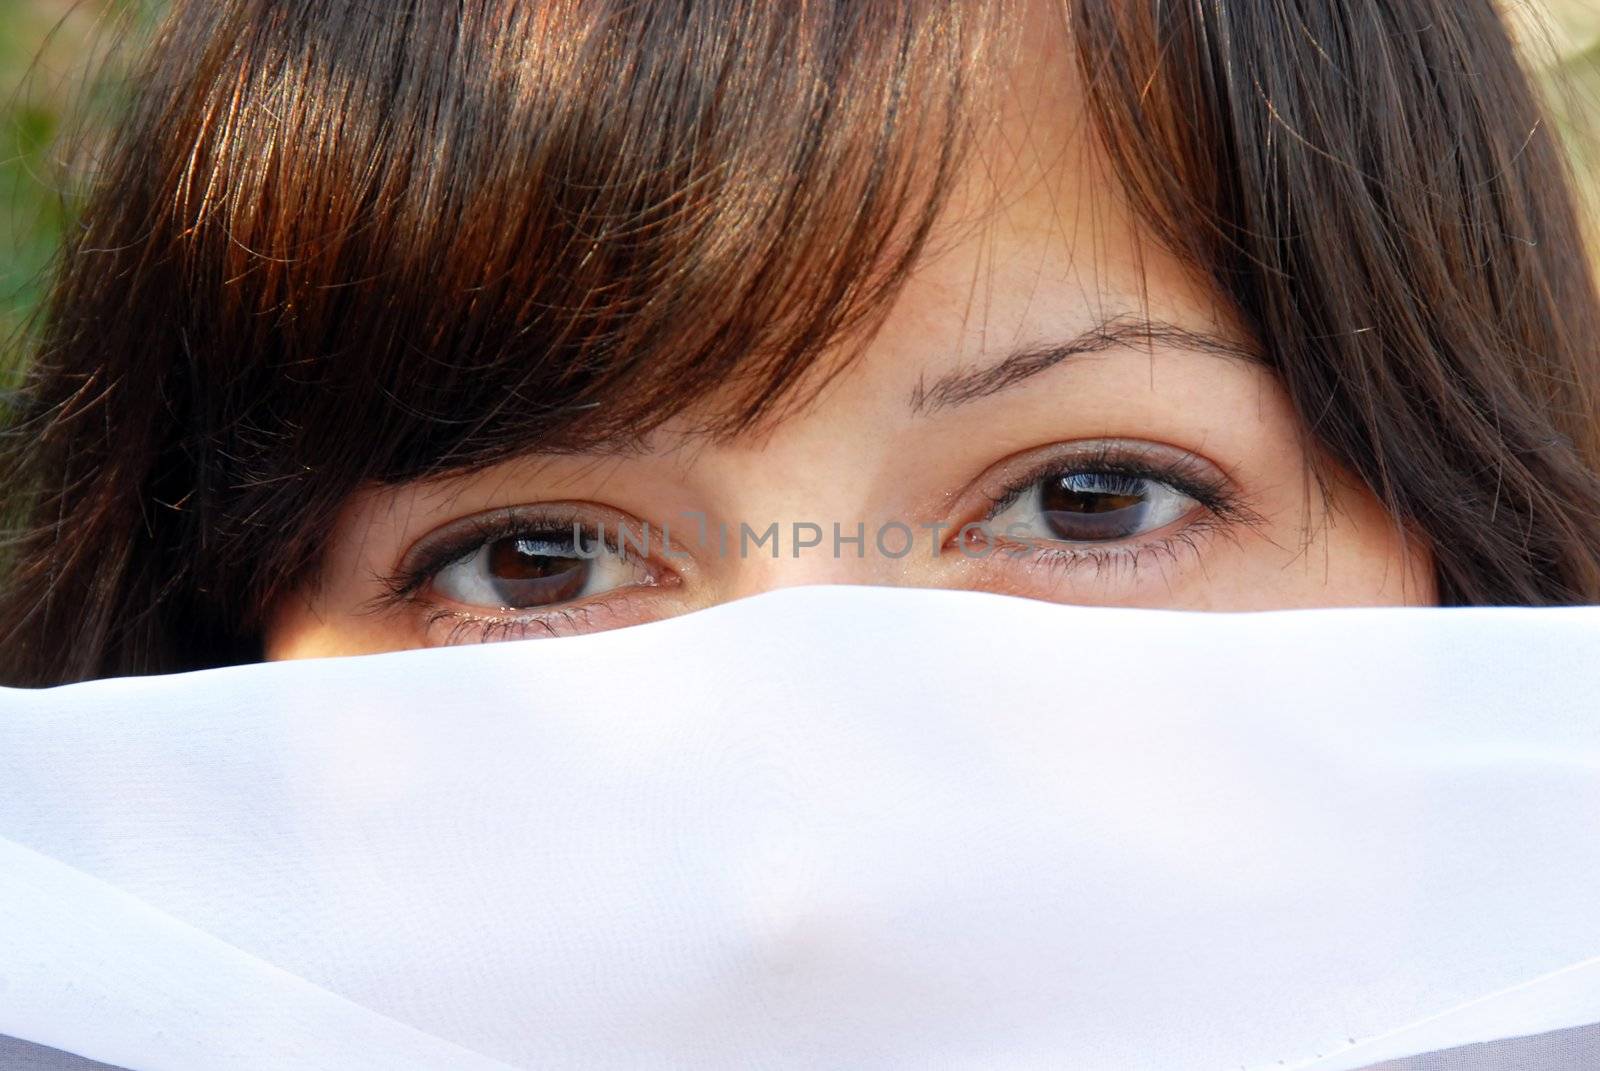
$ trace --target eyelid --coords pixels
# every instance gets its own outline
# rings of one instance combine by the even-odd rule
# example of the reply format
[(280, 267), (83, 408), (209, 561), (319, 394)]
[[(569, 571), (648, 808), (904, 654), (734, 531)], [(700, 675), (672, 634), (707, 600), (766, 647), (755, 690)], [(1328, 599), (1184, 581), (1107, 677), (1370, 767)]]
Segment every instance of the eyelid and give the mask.
[[(439, 640), (444, 646), (460, 642), (486, 643), (501, 639), (520, 639), (532, 636), (549, 637), (604, 630), (651, 619), (652, 615), (630, 616), (634, 598), (638, 596), (640, 587), (621, 588), (610, 595), (554, 605), (539, 610), (514, 613), (488, 613), (439, 605), (426, 605), (422, 630), (429, 635), (443, 625), (448, 625), (448, 632)], [(607, 617), (614, 623), (606, 624)]]
[(1085, 568), (1093, 568), (1095, 580), (1103, 580), (1123, 569), (1131, 576), (1152, 562), (1178, 562), (1183, 554), (1201, 555), (1205, 545), (1212, 539), (1232, 536), (1232, 524), (1213, 513), (1200, 513), (1195, 519), (1169, 534), (1139, 542), (1078, 545), (1067, 544), (1030, 546), (1025, 554), (1032, 566), (1053, 572), (1072, 573)]
[[(1018, 452), (988, 468), (962, 492), (967, 505), (960, 515), (968, 524), (988, 522), (1010, 508), (1045, 478), (1075, 471), (1119, 474), (1156, 481), (1199, 503), (1186, 516), (1156, 531), (1105, 542), (1036, 541), (994, 544), (1007, 547), (977, 560), (992, 582), (1020, 594), (1038, 595), (1039, 578), (1060, 575), (1069, 588), (1055, 594), (1071, 598), (1119, 592), (1142, 568), (1154, 563), (1177, 563), (1187, 555), (1201, 556), (1204, 545), (1215, 538), (1233, 539), (1268, 522), (1254, 507), (1248, 491), (1222, 466), (1191, 450), (1150, 440), (1105, 438), (1057, 443)], [(949, 541), (959, 542), (963, 528), (956, 528)]]
[[(537, 533), (570, 532), (575, 525), (590, 531), (603, 526), (606, 546), (613, 553), (622, 554), (617, 536), (619, 525), (626, 525), (630, 531), (646, 531), (645, 523), (611, 507), (586, 502), (554, 502), (509, 505), (472, 514), (430, 529), (406, 548), (393, 572), (377, 578), (383, 586), (383, 593), (372, 601), (375, 610), (414, 598), (439, 572), (494, 540)], [(662, 580), (676, 575), (676, 567), (667, 567), (652, 554), (647, 567)], [(651, 539), (661, 534), (659, 529), (650, 525)], [(630, 560), (641, 560), (635, 555), (629, 554)]]
[(1244, 520), (1250, 516), (1236, 488), (1220, 467), (1189, 450), (1145, 440), (1129, 439), (1098, 439), (1059, 443), (1018, 454), (993, 466), (974, 482), (987, 501), (980, 520), (991, 520), (1046, 477), (1073, 471), (1112, 473), (1150, 479), (1164, 483), (1223, 517)]

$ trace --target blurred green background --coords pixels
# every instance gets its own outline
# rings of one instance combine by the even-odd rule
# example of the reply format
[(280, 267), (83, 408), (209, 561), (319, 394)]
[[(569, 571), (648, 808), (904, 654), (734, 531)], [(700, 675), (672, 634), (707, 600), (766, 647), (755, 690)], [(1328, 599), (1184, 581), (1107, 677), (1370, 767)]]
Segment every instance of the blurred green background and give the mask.
[[(47, 266), (65, 220), (57, 142), (67, 116), (75, 114), (85, 91), (87, 71), (98, 68), (96, 44), (104, 44), (104, 35), (95, 33), (112, 17), (134, 11), (146, 19), (162, 0), (0, 0), (0, 333), (7, 338), (39, 297), (41, 273)], [(1502, 0), (1502, 5), (1525, 38), (1536, 63), (1557, 75), (1552, 94), (1558, 118), (1572, 130), (1575, 116), (1585, 116), (1579, 168), (1584, 176), (1600, 172), (1600, 0)]]
[(40, 274), (47, 264), (64, 223), (64, 205), (52, 151), (65, 117), (80, 94), (95, 27), (111, 9), (107, 3), (82, 0), (0, 0), (0, 331), (8, 336), (38, 296)]

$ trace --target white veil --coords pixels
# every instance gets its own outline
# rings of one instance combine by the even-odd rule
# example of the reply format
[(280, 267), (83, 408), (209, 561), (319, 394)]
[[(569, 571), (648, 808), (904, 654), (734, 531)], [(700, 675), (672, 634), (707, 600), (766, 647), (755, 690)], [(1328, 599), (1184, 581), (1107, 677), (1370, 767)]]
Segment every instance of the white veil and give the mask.
[(1600, 1065), (1600, 609), (1349, 610), (1214, 614), (1075, 608), (982, 594), (853, 587), (786, 589), (660, 623), (576, 638), (275, 664), (0, 694), (0, 1068), (170, 1070), (624, 1068), (974, 1068), (1531, 1071)]

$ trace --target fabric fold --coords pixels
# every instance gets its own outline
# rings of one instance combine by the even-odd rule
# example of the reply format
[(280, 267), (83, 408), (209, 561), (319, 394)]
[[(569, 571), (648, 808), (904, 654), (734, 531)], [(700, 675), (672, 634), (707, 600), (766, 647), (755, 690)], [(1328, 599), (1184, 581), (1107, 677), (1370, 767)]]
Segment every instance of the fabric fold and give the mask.
[(1115, 1071), (1340, 1071), (1600, 1024), (1600, 792), (1600, 609), (1338, 610), (1216, 614), (1090, 609), (964, 592), (816, 586), (778, 591), (655, 624), (581, 637), (264, 665), (0, 695), (0, 1033), (132, 1071), (232, 1071), (239, 1068), (1066, 1067)]
[(374, 1013), (195, 929), (108, 885), (10, 841), (0, 840), (0, 995), (0, 1034), (137, 1071), (210, 1068), (273, 1071), (332, 1068), (380, 1071), (428, 1071), (445, 1067), (465, 1071), (510, 1071), (509, 1067)]

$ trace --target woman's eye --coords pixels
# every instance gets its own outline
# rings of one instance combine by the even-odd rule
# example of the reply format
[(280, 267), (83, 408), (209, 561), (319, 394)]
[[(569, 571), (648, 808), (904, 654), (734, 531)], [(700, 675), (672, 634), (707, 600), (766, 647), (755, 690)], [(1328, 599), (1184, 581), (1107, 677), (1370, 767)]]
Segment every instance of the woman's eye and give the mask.
[(601, 594), (625, 586), (650, 582), (650, 575), (641, 566), (594, 540), (568, 533), (543, 533), (508, 536), (488, 541), (439, 569), (430, 583), (436, 594), (469, 607), (518, 610), (547, 607)]
[(1194, 498), (1155, 478), (1091, 471), (1076, 471), (1051, 475), (1035, 482), (990, 518), (985, 527), (997, 535), (1010, 540), (1042, 540), (1079, 543), (1102, 543), (1128, 539), (1160, 530), (1185, 516), (1199, 505)]

